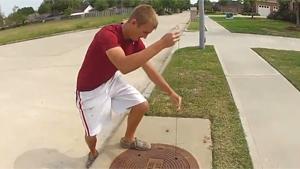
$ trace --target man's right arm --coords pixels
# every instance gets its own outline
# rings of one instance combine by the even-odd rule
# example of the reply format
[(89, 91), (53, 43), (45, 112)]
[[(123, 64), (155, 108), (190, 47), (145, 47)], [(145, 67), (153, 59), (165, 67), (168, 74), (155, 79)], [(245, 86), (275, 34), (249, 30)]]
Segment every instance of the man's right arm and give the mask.
[(128, 73), (142, 66), (143, 65), (154, 56), (158, 53), (165, 48), (173, 46), (179, 39), (179, 33), (168, 33), (165, 35), (159, 40), (143, 50), (139, 52), (126, 56), (122, 48), (120, 47), (115, 47), (110, 49), (106, 51), (106, 53), (112, 63), (124, 74)]

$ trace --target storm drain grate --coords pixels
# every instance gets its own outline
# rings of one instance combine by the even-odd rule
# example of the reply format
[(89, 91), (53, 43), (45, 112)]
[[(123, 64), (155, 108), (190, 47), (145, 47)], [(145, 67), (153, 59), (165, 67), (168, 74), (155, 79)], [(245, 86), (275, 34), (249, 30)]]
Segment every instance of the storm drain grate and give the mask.
[[(199, 166), (196, 160), (190, 153), (185, 150), (178, 147), (173, 146), (164, 144), (152, 144), (152, 150), (146, 151), (128, 150), (122, 153), (117, 157), (115, 158), (110, 167), (110, 169), (199, 169)], [(176, 152), (175, 150), (176, 147)]]

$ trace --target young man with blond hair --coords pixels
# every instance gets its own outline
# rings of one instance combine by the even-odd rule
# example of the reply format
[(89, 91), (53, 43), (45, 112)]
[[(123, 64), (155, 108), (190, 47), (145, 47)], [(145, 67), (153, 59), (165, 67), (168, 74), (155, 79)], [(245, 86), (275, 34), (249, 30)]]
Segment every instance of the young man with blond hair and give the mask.
[(121, 148), (130, 148), (140, 150), (147, 150), (151, 149), (151, 144), (136, 138), (135, 133), (136, 129), (142, 118), (145, 112), (149, 111), (149, 106), (147, 100), (133, 87), (122, 80), (120, 72), (124, 74), (131, 72), (140, 67), (142, 67), (150, 79), (163, 91), (169, 95), (170, 99), (179, 110), (181, 103), (181, 98), (168, 84), (164, 79), (151, 65), (148, 61), (162, 50), (172, 46), (179, 40), (179, 32), (165, 34), (162, 38), (146, 48), (140, 38), (146, 38), (157, 27), (158, 23), (156, 14), (153, 8), (148, 5), (140, 5), (136, 7), (126, 23), (122, 24), (117, 24), (105, 26), (96, 34), (87, 51), (83, 64), (78, 74), (77, 83), (77, 104), (85, 130), (85, 139), (90, 151), (86, 165), (87, 169), (91, 165), (98, 155), (96, 148), (97, 139), (96, 135), (100, 133), (104, 125), (110, 122), (111, 113), (112, 111), (118, 114), (123, 114), (129, 110), (126, 133), (120, 141)]

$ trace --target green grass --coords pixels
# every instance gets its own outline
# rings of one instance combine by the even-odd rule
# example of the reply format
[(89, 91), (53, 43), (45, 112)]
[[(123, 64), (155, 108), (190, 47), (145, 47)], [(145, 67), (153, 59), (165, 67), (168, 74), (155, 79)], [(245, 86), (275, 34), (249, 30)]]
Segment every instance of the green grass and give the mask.
[[(238, 168), (253, 168), (242, 126), (240, 121), (239, 114), (234, 102), (227, 82), (217, 56), (213, 47), (208, 45), (203, 51), (195, 47), (192, 47), (181, 49), (175, 52), (171, 61), (164, 71), (163, 75), (176, 92), (183, 97), (182, 111), (176, 113), (172, 105), (169, 100), (169, 97), (165, 95), (156, 88), (155, 88), (150, 97), (149, 102), (151, 106), (151, 111), (146, 115), (159, 116), (199, 118), (205, 118), (211, 120), (211, 127), (213, 146), (213, 168), (235, 169)], [(196, 132), (200, 129), (196, 129), (189, 132)], [(199, 141), (199, 145), (202, 140), (193, 140), (195, 141)]]
[[(196, 19), (196, 21), (190, 22), (187, 29), (189, 31), (199, 31), (199, 19)], [(206, 32), (206, 27), (205, 30)]]
[(191, 31), (199, 31), (199, 21), (193, 21), (195, 22), (190, 22), (189, 27), (188, 25), (188, 30)]
[(289, 37), (300, 38), (300, 28), (296, 28), (296, 25), (289, 22), (287, 22), (275, 20), (260, 18), (253, 18), (255, 19), (248, 18), (236, 17), (233, 19), (226, 19), (223, 17), (209, 17), (214, 20), (227, 29), (231, 32), (236, 33), (245, 33), (256, 34), (267, 35), (280, 36)]
[(43, 37), (53, 35), (59, 33), (70, 31), (79, 30), (83, 30), (87, 29), (96, 28), (103, 25), (112, 23), (119, 22), (124, 18), (128, 16), (122, 16), (118, 15), (120, 16), (100, 17), (92, 17), (81, 19), (66, 20), (56, 21), (45, 22), (45, 23), (32, 24), (11, 29), (4, 30), (0, 31), (0, 45), (21, 41)]
[(225, 15), (225, 13), (223, 12), (219, 12), (215, 11), (217, 12), (205, 12), (205, 15), (209, 15), (207, 16), (212, 15)]
[(261, 56), (283, 75), (300, 91), (300, 51), (279, 50), (271, 49), (257, 48), (252, 49), (255, 51)]

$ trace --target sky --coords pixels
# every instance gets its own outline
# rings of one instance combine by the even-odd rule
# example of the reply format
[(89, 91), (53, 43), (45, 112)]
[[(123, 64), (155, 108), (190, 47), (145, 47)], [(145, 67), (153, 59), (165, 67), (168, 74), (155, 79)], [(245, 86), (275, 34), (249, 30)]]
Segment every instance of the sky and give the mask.
[[(36, 10), (37, 10), (40, 5), (43, 1), (44, 0), (0, 0), (0, 9), (2, 13), (6, 16), (8, 16), (11, 12), (12, 14), (12, 10), (15, 5), (19, 7), (19, 8), (28, 7), (33, 7), (35, 11)], [(191, 2), (191, 4), (193, 4), (197, 2), (197, 0), (190, 0)], [(215, 1), (217, 0), (212, 0)]]
[(40, 5), (43, 1), (44, 0), (0, 0), (0, 9), (2, 13), (6, 16), (10, 14), (11, 12), (12, 14), (12, 10), (15, 5), (19, 7), (19, 8), (26, 7), (33, 7), (35, 11), (36, 10), (37, 10)]
[(198, 0), (190, 0), (191, 4), (195, 4)]

